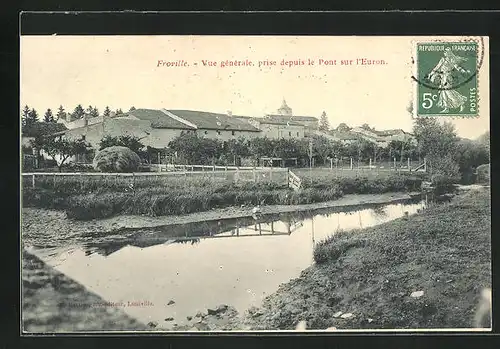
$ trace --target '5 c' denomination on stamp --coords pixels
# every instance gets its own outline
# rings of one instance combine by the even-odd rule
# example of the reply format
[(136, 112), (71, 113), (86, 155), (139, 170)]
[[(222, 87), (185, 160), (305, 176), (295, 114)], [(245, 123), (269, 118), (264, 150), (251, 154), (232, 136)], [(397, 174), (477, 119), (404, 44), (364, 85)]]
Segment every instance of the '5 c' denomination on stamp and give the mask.
[(478, 41), (466, 41), (464, 42), (420, 42), (416, 44), (416, 74), (415, 79), (417, 84), (416, 89), (416, 97), (414, 111), (417, 116), (454, 116), (471, 117), (478, 116), (478, 69), (481, 61), (478, 57)]

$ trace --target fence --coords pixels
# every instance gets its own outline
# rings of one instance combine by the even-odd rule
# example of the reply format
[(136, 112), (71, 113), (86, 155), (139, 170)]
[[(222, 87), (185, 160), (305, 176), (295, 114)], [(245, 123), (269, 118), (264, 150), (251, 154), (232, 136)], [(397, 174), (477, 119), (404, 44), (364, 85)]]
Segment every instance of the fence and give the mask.
[(60, 183), (66, 182), (83, 187), (90, 182), (93, 185), (107, 185), (114, 184), (118, 185), (147, 186), (153, 183), (160, 185), (167, 182), (182, 179), (218, 180), (232, 182), (253, 182), (260, 183), (264, 182), (288, 185), (288, 169), (276, 168), (256, 169), (252, 168), (251, 170), (241, 170), (243, 169), (222, 171), (215, 170), (209, 171), (191, 171), (157, 172), (117, 173), (100, 173), (92, 172), (70, 173), (22, 173), (22, 185), (34, 188), (51, 186), (55, 187)]
[(346, 170), (369, 171), (399, 171), (406, 172), (426, 171), (426, 158), (421, 162), (416, 161), (412, 161), (408, 158), (404, 161), (399, 160), (395, 159), (389, 162), (372, 162), (372, 158), (367, 161), (358, 161), (352, 158), (335, 162), (334, 159), (330, 159), (330, 166), (329, 166), (331, 170), (339, 170), (343, 171)]
[(301, 179), (295, 174), (291, 171), (288, 171), (288, 186), (293, 189), (295, 190), (299, 190), (301, 186)]
[(228, 171), (251, 170), (261, 170), (268, 169), (268, 167), (248, 167), (228, 166), (206, 165), (190, 165), (168, 164), (153, 164), (148, 166), (152, 172), (164, 172), (187, 171), (200, 171), (204, 172), (215, 171)]

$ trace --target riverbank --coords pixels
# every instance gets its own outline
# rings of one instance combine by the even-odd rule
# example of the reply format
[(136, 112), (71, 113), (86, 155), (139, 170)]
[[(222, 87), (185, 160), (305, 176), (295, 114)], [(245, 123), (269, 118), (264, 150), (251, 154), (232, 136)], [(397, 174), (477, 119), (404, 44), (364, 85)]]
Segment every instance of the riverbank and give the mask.
[(121, 331), (146, 330), (148, 327), (126, 315), (121, 309), (106, 305), (106, 301), (71, 279), (48, 266), (38, 258), (23, 250), (22, 259), (22, 316), (23, 332), (28, 333), (62, 332), (97, 331)]
[(323, 329), (334, 326), (338, 329), (416, 329), (471, 328), (476, 305), (483, 287), (491, 287), (491, 209), (489, 188), (479, 188), (459, 195), (451, 203), (431, 207), (419, 214), (370, 228), (341, 234), (318, 245), (315, 250), (315, 264), (302, 272), (301, 276), (281, 286), (277, 292), (266, 298), (261, 308), (249, 311), (244, 317), (240, 326), (257, 330), (293, 330), (299, 321), (306, 321), (308, 329)]
[[(67, 246), (72, 239), (87, 239), (95, 242), (96, 238), (105, 237), (123, 229), (131, 229), (150, 228), (178, 224), (184, 224), (223, 219), (234, 219), (252, 216), (252, 207), (230, 207), (215, 209), (205, 212), (200, 212), (183, 215), (154, 217), (143, 215), (127, 215), (117, 216), (105, 219), (96, 219), (89, 221), (81, 221), (68, 219), (64, 212), (37, 208), (23, 208), (21, 220), (23, 245), (28, 246), (49, 247)], [(347, 195), (337, 200), (318, 203), (299, 205), (270, 205), (261, 207), (262, 215), (313, 210), (324, 208), (346, 208), (360, 205), (373, 204), (383, 204), (411, 199), (409, 193), (386, 193), (384, 194), (369, 194)]]
[(64, 211), (69, 218), (77, 220), (101, 219), (124, 215), (145, 215), (153, 217), (179, 215), (232, 207), (263, 205), (299, 205), (331, 201), (350, 194), (379, 194), (393, 192), (406, 192), (420, 190), (422, 180), (418, 175), (400, 174), (385, 174), (375, 178), (362, 176), (350, 177), (339, 177), (331, 173), (329, 177), (305, 178), (299, 190), (290, 189), (287, 182), (251, 182), (237, 183), (229, 181), (206, 178), (172, 178), (167, 181), (153, 180), (138, 182), (134, 185), (130, 183), (115, 181), (102, 182), (96, 179), (67, 178), (57, 184), (49, 178), (41, 178), (33, 188), (25, 179), (23, 183), (22, 206)]

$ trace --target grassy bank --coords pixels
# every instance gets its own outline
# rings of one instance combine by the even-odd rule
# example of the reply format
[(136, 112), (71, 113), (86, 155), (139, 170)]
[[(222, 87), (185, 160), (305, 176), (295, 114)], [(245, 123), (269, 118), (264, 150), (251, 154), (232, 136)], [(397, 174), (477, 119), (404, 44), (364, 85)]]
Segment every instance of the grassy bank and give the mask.
[(36, 188), (31, 188), (28, 182), (23, 184), (23, 206), (64, 210), (69, 217), (82, 220), (108, 217), (121, 214), (160, 216), (165, 215), (178, 215), (205, 211), (215, 208), (234, 206), (264, 204), (269, 205), (278, 204), (285, 205), (304, 204), (334, 200), (346, 194), (374, 194), (392, 192), (417, 190), (422, 182), (418, 177), (403, 176), (365, 177), (338, 177), (304, 178), (302, 190), (294, 191), (282, 184), (274, 183), (238, 183), (209, 179), (172, 178), (167, 181), (157, 181), (153, 180), (138, 182), (132, 189), (127, 183), (113, 182), (82, 181), (78, 178), (70, 178), (55, 185), (50, 178), (39, 181)]
[[(293, 329), (299, 321), (306, 320), (309, 329), (323, 329), (333, 326), (339, 329), (351, 329), (376, 328), (380, 329), (403, 328), (470, 328), (481, 287), (491, 287), (490, 253), (491, 247), (491, 217), (489, 188), (461, 195), (448, 204), (430, 207), (419, 214), (371, 228), (339, 234), (330, 239), (317, 244), (314, 253), (315, 265), (305, 270), (299, 278), (291, 281), (265, 300), (261, 315), (248, 317), (254, 329)], [(353, 313), (352, 317), (344, 319), (333, 315), (338, 312)], [(423, 291), (423, 295), (417, 299), (409, 295), (416, 291)]]

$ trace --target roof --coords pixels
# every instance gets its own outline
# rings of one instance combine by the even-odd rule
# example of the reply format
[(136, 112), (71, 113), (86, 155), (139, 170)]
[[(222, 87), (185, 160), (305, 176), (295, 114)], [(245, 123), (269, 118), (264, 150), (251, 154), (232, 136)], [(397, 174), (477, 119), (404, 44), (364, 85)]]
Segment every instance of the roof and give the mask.
[(297, 116), (293, 115), (293, 116), (282, 115), (272, 114), (268, 114), (267, 117), (272, 118), (278, 119), (289, 118), (296, 121), (316, 121), (320, 120), (316, 117), (310, 116)]
[(170, 117), (160, 110), (152, 109), (137, 109), (120, 115), (115, 117), (116, 118), (123, 117), (129, 115), (133, 116), (140, 120), (149, 121), (151, 122), (151, 127), (156, 128), (162, 128), (185, 129), (194, 129), (194, 127), (185, 124)]
[(39, 136), (48, 135), (65, 131), (68, 128), (64, 124), (60, 123), (48, 122), (37, 122), (29, 127), (23, 130), (22, 135), (29, 137), (35, 137)]
[(380, 131), (372, 130), (372, 132), (380, 136), (388, 136), (398, 134), (406, 134), (406, 132), (401, 129), (393, 129), (391, 130), (384, 130)]
[(246, 121), (241, 120), (236, 117), (231, 117), (226, 114), (213, 113), (201, 111), (183, 110), (169, 110), (167, 111), (195, 125), (200, 129), (227, 130), (231, 130), (255, 132), (260, 132), (259, 128), (256, 128)]
[(355, 140), (360, 139), (360, 137), (359, 135), (348, 132), (334, 131), (330, 131), (330, 133), (332, 136), (342, 140)]
[(274, 120), (266, 118), (253, 118), (253, 120), (257, 121), (262, 124), (279, 125), (301, 126), (305, 126), (301, 123), (297, 122), (293, 120)]

